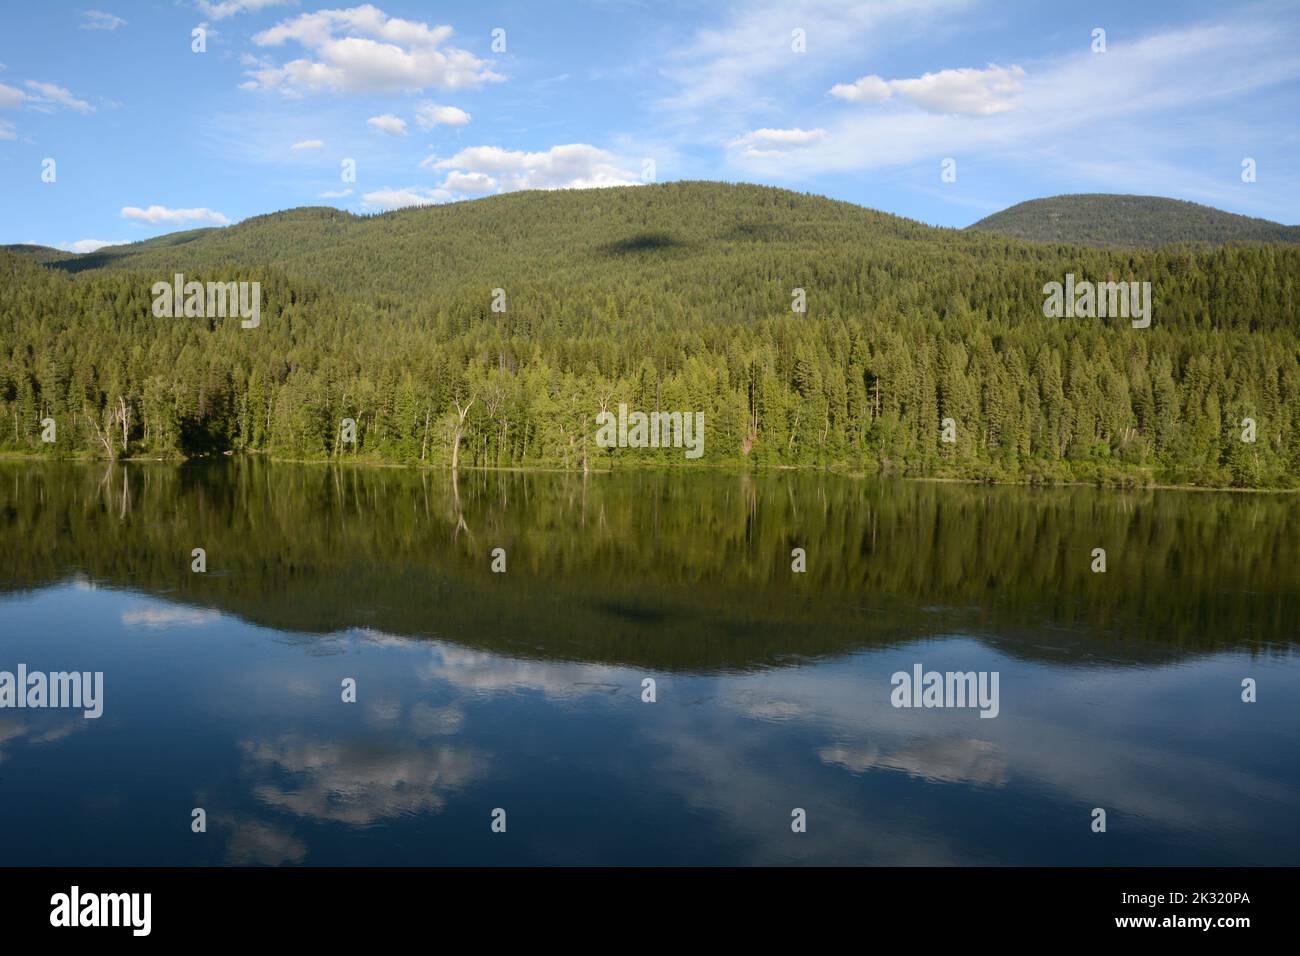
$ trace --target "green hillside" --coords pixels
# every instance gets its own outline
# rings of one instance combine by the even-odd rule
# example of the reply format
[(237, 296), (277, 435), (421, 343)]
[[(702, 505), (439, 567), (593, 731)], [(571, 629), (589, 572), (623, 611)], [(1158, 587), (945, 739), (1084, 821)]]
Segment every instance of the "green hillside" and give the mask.
[(31, 244), (16, 244), (14, 245), (0, 246), (0, 252), (5, 252), (24, 257), (41, 264), (76, 261), (79, 255), (50, 247)]
[[(1025, 242), (979, 231), (939, 229), (847, 204), (766, 187), (679, 183), (615, 189), (521, 193), (360, 218), (331, 208), (304, 208), (46, 262), (23, 251), (0, 254), (0, 447), (27, 453), (167, 456), (255, 450), (297, 459), (340, 457), (411, 463), (502, 466), (621, 467), (646, 463), (685, 465), (681, 451), (596, 448), (594, 418), (603, 406), (704, 412), (708, 423), (705, 465), (811, 465), (1009, 480), (1179, 481), (1211, 485), (1275, 486), (1300, 484), (1300, 247), (1282, 244), (1123, 251)], [(261, 325), (242, 330), (238, 319), (153, 317), (151, 286), (180, 272), (198, 282), (259, 281), (262, 295)], [(1153, 322), (1140, 330), (1121, 318), (1045, 319), (1043, 286), (1069, 275), (1091, 280), (1151, 282)], [(356, 444), (339, 440), (344, 417), (357, 422)], [(58, 422), (58, 442), (42, 443), (40, 422)], [(1257, 421), (1257, 442), (1239, 440), (1245, 417)], [(956, 442), (940, 441), (941, 421), (956, 424)], [(797, 289), (805, 290), (806, 313), (792, 311)]]
[(1187, 201), (1159, 197), (1111, 194), (1083, 194), (1051, 197), (1023, 202), (979, 221), (968, 228), (975, 231), (993, 232), (1031, 241), (1096, 246), (1156, 247), (1182, 243), (1206, 243), (1216, 245), (1232, 242), (1300, 242), (1300, 226), (1287, 226), (1267, 220), (1242, 216)]
[(251, 218), (231, 227), (179, 233), (129, 245), (109, 247), (62, 263), (70, 271), (97, 269), (148, 271), (167, 278), (173, 270), (217, 270), (272, 262), (279, 271), (356, 295), (386, 294), (422, 298), (472, 277), (483, 280), (530, 277), (616, 280), (628, 273), (628, 264), (682, 263), (749, 256), (757, 246), (791, 253), (816, 250), (828, 244), (861, 245), (883, 241), (930, 240), (944, 232), (911, 221), (844, 203), (770, 188), (703, 183), (678, 183), (649, 187), (516, 193), (451, 204), (406, 209), (362, 217), (330, 207), (307, 207)]

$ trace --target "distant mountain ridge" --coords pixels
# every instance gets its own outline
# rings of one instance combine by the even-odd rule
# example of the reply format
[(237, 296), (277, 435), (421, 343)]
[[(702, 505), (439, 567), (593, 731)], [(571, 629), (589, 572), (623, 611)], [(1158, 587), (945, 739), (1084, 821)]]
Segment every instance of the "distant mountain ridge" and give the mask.
[(972, 231), (994, 232), (1031, 241), (1102, 247), (1113, 246), (1156, 247), (1181, 243), (1205, 243), (1218, 246), (1230, 242), (1300, 242), (1300, 227), (1239, 215), (1192, 202), (1162, 197), (1118, 194), (1075, 194), (1028, 200), (987, 217), (967, 228)]
[(548, 279), (569, 276), (571, 282), (586, 281), (595, 275), (613, 276), (718, 256), (745, 257), (762, 248), (782, 257), (804, 255), (828, 242), (847, 248), (875, 248), (883, 243), (945, 242), (992, 251), (1000, 240), (937, 227), (841, 201), (764, 186), (684, 181), (663, 184), (605, 189), (526, 191), (362, 215), (327, 206), (299, 207), (251, 217), (227, 227), (194, 229), (75, 255), (33, 246), (0, 248), (66, 272), (133, 271), (168, 277), (175, 273), (219, 272), (270, 264), (285, 275), (307, 279), (351, 295), (426, 298), (462, 284), (467, 276), (493, 276), (492, 286), (524, 274)]
[(0, 245), (0, 249), (65, 271), (227, 268), (233, 265), (275, 262), (290, 274), (311, 275), (337, 287), (375, 290), (375, 270), (403, 272), (402, 285), (424, 292), (451, 276), (533, 260), (552, 270), (596, 259), (609, 261), (646, 255), (672, 260), (714, 249), (766, 247), (785, 253), (822, 241), (868, 246), (884, 241), (959, 243), (978, 256), (993, 253), (998, 241), (1007, 237), (1034, 242), (1088, 247), (1153, 248), (1185, 242), (1219, 246), (1232, 242), (1300, 243), (1300, 228), (1164, 197), (1109, 194), (1066, 195), (1026, 201), (982, 219), (963, 230), (929, 226), (907, 218), (824, 197), (753, 185), (682, 181), (654, 186), (618, 189), (523, 192), (359, 216), (330, 206), (301, 207), (255, 216), (228, 227), (185, 230), (82, 254), (36, 245)]

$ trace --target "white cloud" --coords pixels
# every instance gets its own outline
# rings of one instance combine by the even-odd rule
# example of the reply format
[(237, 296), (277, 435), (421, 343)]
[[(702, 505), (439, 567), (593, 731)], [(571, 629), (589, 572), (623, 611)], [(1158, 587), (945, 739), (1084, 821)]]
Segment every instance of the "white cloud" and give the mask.
[(924, 74), (921, 78), (886, 81), (875, 75), (864, 76), (851, 84), (837, 84), (829, 91), (830, 95), (852, 102), (882, 103), (895, 92), (930, 113), (986, 116), (1011, 110), (1015, 105), (1013, 97), (1020, 92), (1025, 71), (1019, 65), (1006, 68), (991, 64), (984, 70), (969, 68), (949, 69)]
[(21, 90), (4, 84), (0, 84), (0, 109), (18, 109), (26, 99), (26, 95)]
[(824, 129), (803, 130), (799, 128), (787, 129), (776, 129), (764, 128), (752, 131), (733, 141), (729, 145), (744, 151), (745, 155), (753, 157), (765, 157), (781, 155), (789, 150), (808, 146), (824, 139), (826, 134)]
[(25, 85), (36, 93), (26, 95), (26, 101), (30, 106), (43, 112), (51, 112), (56, 105), (63, 106), (85, 114), (94, 112), (94, 108), (88, 102), (78, 99), (67, 89), (50, 83), (28, 80)]
[(322, 140), (316, 139), (310, 139), (294, 143), (291, 148), (294, 150), (312, 150), (324, 148), (325, 144)]
[(432, 168), (450, 170), (443, 189), (452, 190), (454, 184), (479, 187), (485, 180), (464, 178), (463, 174), (481, 174), (492, 179), (500, 191), (533, 189), (588, 188), (640, 184), (635, 174), (621, 167), (617, 158), (605, 151), (587, 144), (567, 144), (553, 147), (545, 152), (510, 151), (490, 146), (468, 148), (447, 159), (433, 163)]
[[(691, 116), (701, 105), (726, 102), (746, 110), (764, 107), (770, 100), (764, 91), (771, 88), (773, 75), (785, 74), (793, 80), (809, 69), (810, 58), (822, 63), (839, 56), (861, 57), (864, 51), (883, 40), (897, 42), (910, 33), (923, 33), (935, 17), (966, 5), (970, 0), (881, 0), (871, 3), (846, 3), (842, 0), (767, 0), (761, 3), (737, 3), (723, 24), (699, 30), (693, 39), (674, 52), (664, 73), (679, 85), (679, 91), (663, 105)], [(808, 52), (800, 54), (792, 50), (792, 29), (805, 30)]]
[[(1123, 44), (1112, 39), (1105, 55), (1092, 54), (1085, 43), (1076, 54), (1025, 64), (1025, 71), (996, 79), (991, 88), (982, 80), (943, 78), (945, 71), (908, 82), (907, 92), (891, 82), (895, 96), (885, 109), (835, 109), (820, 123), (827, 135), (817, 143), (771, 157), (736, 152), (744, 176), (778, 175), (791, 179), (933, 162), (937, 182), (939, 159), (948, 156), (1038, 167), (1053, 162), (1059, 174), (1095, 179), (1109, 191), (1122, 187), (1113, 170), (1092, 175), (1087, 164), (1096, 162), (1095, 155), (1070, 150), (1067, 145), (1079, 136), (1093, 136), (1103, 128), (1108, 141), (1126, 143), (1124, 191), (1179, 194), (1222, 204), (1238, 181), (1230, 174), (1208, 192), (1203, 178), (1189, 175), (1178, 153), (1194, 147), (1198, 124), (1188, 119), (1300, 80), (1300, 60), (1294, 53), (1296, 30), (1280, 23), (1226, 21), (1148, 35)], [(1010, 83), (1021, 85), (1012, 109), (998, 109)], [(1255, 132), (1244, 124), (1239, 134), (1247, 139)], [(958, 106), (973, 112), (935, 112)]]
[(225, 215), (205, 207), (172, 209), (161, 205), (151, 205), (146, 209), (132, 206), (122, 207), (121, 214), (124, 218), (154, 225), (164, 224), (173, 225), (194, 222), (204, 222), (219, 225), (228, 225), (230, 221)]
[(434, 204), (450, 198), (448, 194), (423, 187), (413, 187), (397, 188), (386, 187), (362, 194), (362, 204), (368, 208), (393, 209)]
[(244, 11), (256, 12), (268, 7), (282, 5), (291, 3), (296, 5), (297, 0), (219, 0), (215, 3), (208, 0), (196, 0), (195, 6), (205, 15), (217, 20), (223, 19)]
[(96, 10), (88, 10), (83, 12), (83, 21), (80, 25), (81, 29), (92, 30), (105, 30), (112, 31), (128, 23), (124, 19), (113, 14)]
[(444, 45), (454, 31), (448, 26), (431, 27), (420, 22), (388, 17), (384, 12), (369, 4), (346, 9), (324, 10), (291, 18), (255, 35), (252, 42), (262, 47), (279, 47), (291, 42), (304, 48), (313, 58), (301, 57), (277, 66), (269, 64), (247, 71), (258, 88), (300, 94), (330, 91), (352, 93), (412, 93), (428, 88), (461, 89), (501, 79), (484, 61), (464, 50)]
[(461, 126), (468, 124), (471, 119), (470, 114), (456, 107), (450, 106), (441, 106), (430, 102), (420, 103), (416, 110), (416, 122), (423, 130), (430, 130), (440, 124), (444, 125)]
[(384, 114), (379, 116), (368, 118), (367, 124), (380, 131), (394, 135), (405, 135), (407, 123), (393, 114)]
[(57, 247), (62, 250), (80, 254), (95, 252), (104, 247), (127, 244), (128, 240), (105, 241), (94, 239), (84, 239), (76, 241), (59, 243)]
[(498, 189), (498, 184), (496, 180), (484, 173), (478, 172), (464, 173), (454, 171), (448, 174), (442, 186), (446, 190), (459, 194), (482, 194), (492, 192)]
[(0, 140), (8, 140), (16, 138), (15, 127), (11, 122), (0, 120)]
[(319, 193), (317, 198), (330, 199), (344, 198), (352, 194), (351, 187), (340, 190), (327, 190)]
[(894, 80), (890, 84), (891, 88), (930, 113), (986, 116), (1011, 110), (1015, 105), (1011, 98), (1022, 90), (1020, 79), (1025, 76), (1025, 71), (1017, 65), (1006, 68), (991, 64), (984, 70), (969, 68), (943, 70), (937, 73), (928, 73), (917, 79)]
[(891, 96), (891, 89), (889, 84), (878, 76), (874, 75), (867, 75), (850, 84), (837, 84), (829, 91), (831, 95), (852, 102), (882, 102)]

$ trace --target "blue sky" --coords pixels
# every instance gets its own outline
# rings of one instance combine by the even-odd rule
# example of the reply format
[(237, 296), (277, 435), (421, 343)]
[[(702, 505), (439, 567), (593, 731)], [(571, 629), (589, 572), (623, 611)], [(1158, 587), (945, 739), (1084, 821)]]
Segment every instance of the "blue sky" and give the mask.
[[(1070, 192), (1123, 192), (1172, 196), (1294, 224), (1300, 214), (1300, 3), (1065, 3), (970, 0), (676, 2), (672, 0), (382, 1), (353, 7), (289, 0), (54, 0), (4, 4), (0, 18), (0, 242), (33, 242), (78, 250), (300, 206), (329, 204), (360, 213), (520, 189), (698, 179), (758, 182), (822, 194), (941, 225), (962, 226), (1024, 199)], [(192, 30), (205, 29), (206, 52), (193, 52)], [(941, 180), (942, 162), (955, 159), (956, 181)], [(1241, 181), (1245, 158), (1255, 160), (1256, 181)], [(54, 182), (41, 179), (46, 159), (54, 159)], [(355, 182), (344, 180), (344, 160), (355, 162)], [(1105, 30), (1105, 52), (1094, 51), (1097, 28)]]

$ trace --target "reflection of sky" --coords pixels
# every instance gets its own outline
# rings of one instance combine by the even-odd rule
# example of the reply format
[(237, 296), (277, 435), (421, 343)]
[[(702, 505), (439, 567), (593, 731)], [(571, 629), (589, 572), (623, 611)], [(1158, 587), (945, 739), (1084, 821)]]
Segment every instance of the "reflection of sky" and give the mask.
[[(1296, 699), (1300, 677), (1292, 657), (1227, 654), (1156, 666), (1063, 667), (1015, 659), (959, 634), (800, 666), (740, 674), (688, 675), (512, 657), (360, 629), (313, 639), (252, 626), (217, 612), (175, 605), (142, 595), (73, 584), (0, 600), (0, 669), (105, 671), (105, 716), (90, 722), (64, 711), (0, 711), (0, 843), (12, 863), (747, 863), (802, 862), (895, 864), (1028, 863), (1244, 864), (1300, 862), (1292, 812), (1300, 796)], [(931, 670), (999, 670), (1002, 714), (992, 721), (971, 710), (902, 710), (889, 706), (890, 675), (918, 663)], [(1240, 680), (1247, 675), (1259, 681), (1259, 704), (1240, 703)], [(490, 812), (499, 805), (508, 811), (508, 834), (490, 834)], [(1110, 832), (1090, 833), (1090, 810), (1106, 807)], [(189, 832), (190, 809), (207, 809), (208, 834)], [(340, 683), (349, 676), (357, 681), (358, 703), (342, 703)], [(644, 676), (656, 677), (658, 702), (640, 701)], [(808, 833), (791, 833), (790, 812), (807, 810)]]

